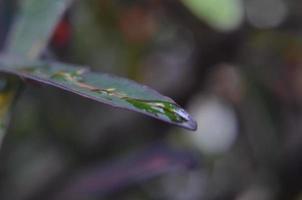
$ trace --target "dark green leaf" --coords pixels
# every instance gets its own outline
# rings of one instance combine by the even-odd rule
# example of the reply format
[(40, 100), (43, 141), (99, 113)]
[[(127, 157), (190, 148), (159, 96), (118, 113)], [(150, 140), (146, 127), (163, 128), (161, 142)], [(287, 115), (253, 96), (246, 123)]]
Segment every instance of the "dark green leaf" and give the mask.
[(188, 129), (195, 130), (196, 128), (196, 123), (187, 112), (180, 107), (172, 100), (147, 87), (126, 79), (117, 77), (111, 75), (91, 72), (89, 69), (76, 66), (72, 66), (67, 64), (54, 62), (46, 62), (40, 61), (34, 62), (21, 60), (11, 57), (2, 57), (0, 60), (0, 72), (3, 72), (19, 76), (23, 78), (34, 80), (49, 85), (78, 94), (85, 97), (116, 107), (124, 108), (130, 110), (142, 113), (156, 118)]

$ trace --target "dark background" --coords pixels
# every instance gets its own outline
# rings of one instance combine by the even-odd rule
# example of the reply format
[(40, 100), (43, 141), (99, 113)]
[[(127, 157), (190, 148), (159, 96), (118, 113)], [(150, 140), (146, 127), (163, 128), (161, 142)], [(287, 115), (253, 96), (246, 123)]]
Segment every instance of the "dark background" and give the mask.
[[(189, 0), (178, 1), (174, 0), (87, 0), (76, 2), (68, 11), (57, 28), (48, 49), (43, 53), (45, 57), (67, 62), (92, 66), (94, 70), (117, 74), (150, 86), (173, 99), (188, 110), (196, 119), (199, 127), (196, 132), (190, 132), (142, 115), (109, 107), (50, 87), (29, 83), (16, 103), (9, 129), (0, 152), (0, 200), (70, 199), (112, 199), (133, 200), (137, 199), (190, 200), (247, 200), (302, 199), (302, 103), (302, 2), (298, 0), (241, 0), (208, 1), (211, 6), (203, 10), (197, 6), (207, 6), (207, 1)], [(13, 14), (18, 8), (18, 1), (0, 0), (0, 47), (4, 44), (7, 31), (13, 20)]]

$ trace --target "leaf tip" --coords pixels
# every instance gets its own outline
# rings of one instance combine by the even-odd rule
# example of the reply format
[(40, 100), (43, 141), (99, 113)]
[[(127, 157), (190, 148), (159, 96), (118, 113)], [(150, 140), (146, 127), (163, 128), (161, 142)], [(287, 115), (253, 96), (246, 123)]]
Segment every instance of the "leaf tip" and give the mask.
[(190, 115), (189, 119), (190, 120), (188, 120), (182, 124), (182, 127), (191, 131), (196, 131), (198, 127), (197, 123)]

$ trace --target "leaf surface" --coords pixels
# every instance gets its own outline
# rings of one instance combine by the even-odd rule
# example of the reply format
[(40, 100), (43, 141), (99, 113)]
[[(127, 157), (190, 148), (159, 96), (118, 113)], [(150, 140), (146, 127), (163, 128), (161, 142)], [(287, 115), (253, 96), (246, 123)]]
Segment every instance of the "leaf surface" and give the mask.
[(70, 4), (73, 0), (21, 0), (20, 10), (16, 18), (16, 20), (11, 30), (8, 40), (6, 51), (11, 54), (17, 54), (17, 55), (33, 59), (37, 59), (46, 47), (49, 40), (52, 35), (55, 28), (60, 19), (64, 13), (66, 9)]
[(0, 72), (16, 75), (22, 78), (33, 80), (65, 90), (115, 107), (123, 108), (145, 114), (163, 121), (171, 123), (191, 130), (195, 130), (197, 126), (196, 123), (189, 114), (171, 99), (162, 95), (146, 86), (142, 85), (130, 80), (106, 74), (92, 72), (87, 68), (67, 64), (63, 63), (43, 61), (30, 61), (14, 58), (10, 56), (2, 56), (0, 59)]

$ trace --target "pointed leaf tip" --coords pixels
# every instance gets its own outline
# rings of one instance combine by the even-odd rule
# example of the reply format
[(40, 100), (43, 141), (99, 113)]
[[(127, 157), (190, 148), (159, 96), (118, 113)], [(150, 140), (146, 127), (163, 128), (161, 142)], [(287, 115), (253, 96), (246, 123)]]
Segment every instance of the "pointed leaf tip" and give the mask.
[(0, 59), (0, 72), (8, 73), (14, 75), (24, 78), (33, 80), (65, 90), (84, 97), (116, 107), (138, 112), (152, 117), (190, 130), (196, 130), (197, 124), (189, 114), (171, 99), (162, 95), (148, 87), (127, 79), (101, 73), (92, 72), (82, 67), (70, 65), (62, 63), (41, 61), (33, 62), (14, 59), (9, 56), (8, 57), (2, 56)]

